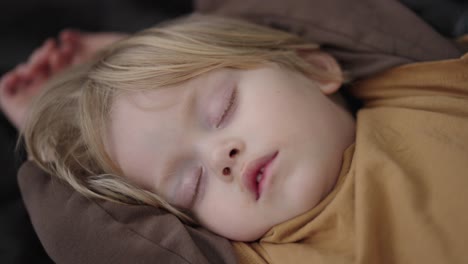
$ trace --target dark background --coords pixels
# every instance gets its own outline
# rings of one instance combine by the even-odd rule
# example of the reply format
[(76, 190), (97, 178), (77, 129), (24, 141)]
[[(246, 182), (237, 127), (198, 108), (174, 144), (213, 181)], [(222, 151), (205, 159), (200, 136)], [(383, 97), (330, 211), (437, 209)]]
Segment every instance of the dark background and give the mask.
[[(155, 0), (2, 0), (0, 4), (0, 71), (1, 75), (15, 67), (19, 63), (25, 61), (35, 48), (39, 47), (46, 38), (56, 36), (63, 28), (74, 28), (86, 31), (115, 31), (131, 33), (166, 19), (189, 13), (192, 9), (191, 0), (173, 0), (169, 1)], [(0, 263), (52, 263), (43, 250), (31, 226), (19, 192), (16, 177), (17, 170), (25, 155), (20, 151), (18, 155), (14, 152), (17, 133), (0, 111)], [(467, 1), (461, 0), (400, 0), (423, 18), (437, 30), (447, 37), (456, 37), (467, 32), (468, 22)]]
[(410, 8), (443, 35), (454, 38), (462, 35), (468, 33), (468, 0), (399, 0)]

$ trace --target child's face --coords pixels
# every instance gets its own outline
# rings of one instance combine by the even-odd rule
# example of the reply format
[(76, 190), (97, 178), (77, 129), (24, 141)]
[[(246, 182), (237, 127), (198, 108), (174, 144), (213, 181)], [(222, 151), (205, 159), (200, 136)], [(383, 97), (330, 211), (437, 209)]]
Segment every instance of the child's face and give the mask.
[[(112, 157), (121, 167), (125, 175), (141, 186), (159, 194), (170, 203), (187, 208), (193, 213), (202, 225), (220, 235), (234, 240), (249, 241), (257, 239), (275, 225), (292, 218), (313, 208), (333, 187), (341, 166), (343, 151), (353, 142), (354, 124), (351, 116), (331, 101), (321, 89), (322, 85), (300, 74), (273, 65), (246, 71), (223, 69), (214, 71), (177, 86), (146, 92), (135, 92), (116, 99), (112, 115), (108, 147)], [(268, 162), (260, 183), (256, 183), (259, 167)]]

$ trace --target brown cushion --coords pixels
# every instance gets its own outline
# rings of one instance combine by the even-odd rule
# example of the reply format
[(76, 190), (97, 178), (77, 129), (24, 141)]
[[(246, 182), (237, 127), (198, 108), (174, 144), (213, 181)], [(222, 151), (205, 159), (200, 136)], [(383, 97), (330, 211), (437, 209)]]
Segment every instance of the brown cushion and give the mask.
[[(42, 172), (32, 162), (26, 162), (19, 173), (19, 184), (34, 227), (47, 252), (56, 262), (63, 263), (235, 263), (235, 257), (228, 241), (204, 231), (185, 226), (173, 216), (161, 210), (149, 207), (120, 205), (104, 201), (88, 200), (61, 183)], [(396, 1), (380, 0), (362, 0), (358, 1), (340, 0), (269, 0), (198, 0), (195, 5), (200, 12), (242, 17), (248, 20), (292, 31), (323, 45), (324, 49), (335, 55), (352, 77), (364, 77), (392, 66), (410, 62), (441, 59), (460, 56), (460, 52), (451, 42), (437, 34), (422, 21)]]
[(22, 165), (19, 174), (20, 188), (33, 224), (39, 237), (47, 252), (55, 262), (60, 263), (236, 263), (229, 241), (202, 230), (183, 225), (176, 217), (159, 209), (147, 206), (139, 206), (123, 205), (105, 201), (87, 199), (59, 181), (43, 172), (32, 162), (27, 162)]
[(343, 0), (293, 0), (289, 1), (277, 0), (252, 0), (248, 1), (228, 0), (196, 0), (195, 7), (200, 13), (214, 13), (228, 16), (241, 17), (260, 24), (267, 25), (294, 32), (311, 41), (321, 44), (322, 48), (336, 57), (353, 78), (360, 78), (381, 71), (390, 67), (412, 62), (436, 60), (459, 57), (462, 53), (453, 42), (443, 37), (436, 32), (427, 24), (398, 1), (392, 0), (361, 0), (357, 1)]

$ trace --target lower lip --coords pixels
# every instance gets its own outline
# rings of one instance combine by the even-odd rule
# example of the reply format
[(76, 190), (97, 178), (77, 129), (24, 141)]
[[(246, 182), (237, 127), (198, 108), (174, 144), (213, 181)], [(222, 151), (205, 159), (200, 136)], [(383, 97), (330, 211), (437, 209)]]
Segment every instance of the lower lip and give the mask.
[(271, 160), (269, 161), (264, 170), (263, 176), (262, 180), (258, 183), (258, 193), (257, 200), (259, 200), (266, 187), (268, 186), (269, 180), (271, 177), (272, 164), (276, 158), (278, 154), (278, 152), (276, 152)]

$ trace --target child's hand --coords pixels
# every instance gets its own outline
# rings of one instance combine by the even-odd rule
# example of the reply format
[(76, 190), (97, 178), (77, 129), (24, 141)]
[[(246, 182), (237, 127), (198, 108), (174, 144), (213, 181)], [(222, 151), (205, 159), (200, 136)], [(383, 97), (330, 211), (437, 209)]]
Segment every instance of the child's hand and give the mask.
[(27, 62), (20, 64), (14, 69), (4, 75), (0, 81), (0, 106), (6, 115), (18, 130), (22, 129), (24, 116), (32, 100), (37, 94), (44, 83), (53, 75), (58, 73), (71, 64), (78, 45), (77, 41), (72, 32), (65, 31), (60, 34), (60, 42), (53, 39), (46, 40), (42, 46), (38, 48), (32, 53)]
[(83, 33), (73, 30), (64, 30), (59, 35), (58, 40), (50, 39), (46, 40), (42, 46), (38, 48), (32, 53), (27, 62), (21, 64), (3, 76), (0, 81), (0, 107), (8, 118), (15, 126), (19, 130), (23, 129), (25, 115), (33, 99), (39, 92), (46, 81), (63, 70), (73, 65), (78, 64), (90, 59), (97, 51), (124, 37), (124, 34), (108, 33)]

